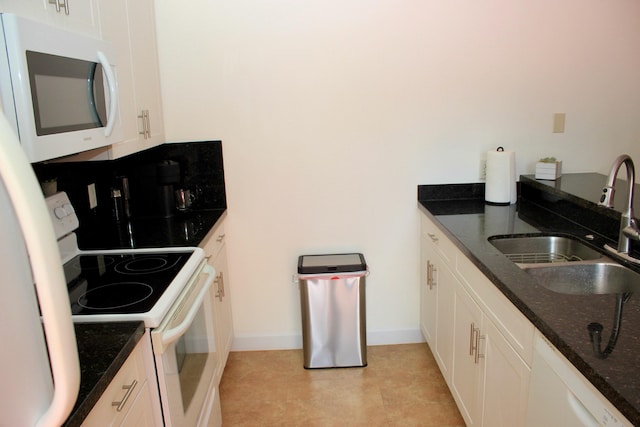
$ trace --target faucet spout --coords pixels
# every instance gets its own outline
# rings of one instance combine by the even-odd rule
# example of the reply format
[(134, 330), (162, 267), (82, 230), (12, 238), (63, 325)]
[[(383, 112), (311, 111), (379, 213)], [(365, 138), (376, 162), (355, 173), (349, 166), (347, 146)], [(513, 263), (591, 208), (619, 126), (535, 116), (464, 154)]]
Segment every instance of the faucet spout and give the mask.
[(618, 240), (617, 253), (629, 255), (630, 249), (630, 240), (640, 240), (640, 230), (637, 225), (633, 215), (633, 204), (635, 177), (635, 171), (634, 164), (630, 156), (624, 154), (617, 157), (612, 166), (600, 199), (598, 205), (613, 209), (613, 203), (615, 191), (615, 184), (617, 176), (622, 165), (625, 165), (627, 173), (627, 193), (626, 204), (621, 216), (620, 230)]

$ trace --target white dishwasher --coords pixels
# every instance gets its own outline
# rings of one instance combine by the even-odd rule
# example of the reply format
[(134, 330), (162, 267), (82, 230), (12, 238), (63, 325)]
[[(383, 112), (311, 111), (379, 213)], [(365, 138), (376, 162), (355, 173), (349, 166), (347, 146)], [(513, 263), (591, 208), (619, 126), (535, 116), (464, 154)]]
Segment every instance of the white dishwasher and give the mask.
[(597, 426), (615, 427), (632, 425), (592, 384), (588, 382), (570, 362), (536, 330), (534, 346), (534, 355), (530, 383), (530, 389), (527, 420), (529, 427), (549, 427), (560, 426), (564, 427)]

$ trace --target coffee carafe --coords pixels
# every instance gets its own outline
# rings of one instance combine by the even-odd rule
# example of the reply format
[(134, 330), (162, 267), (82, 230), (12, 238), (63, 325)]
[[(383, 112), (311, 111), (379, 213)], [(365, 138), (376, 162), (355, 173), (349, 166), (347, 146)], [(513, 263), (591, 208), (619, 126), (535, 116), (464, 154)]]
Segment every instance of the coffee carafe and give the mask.
[(158, 216), (167, 217), (174, 215), (176, 205), (175, 196), (176, 184), (180, 184), (180, 165), (178, 162), (171, 160), (164, 160), (156, 165), (156, 173), (158, 209)]

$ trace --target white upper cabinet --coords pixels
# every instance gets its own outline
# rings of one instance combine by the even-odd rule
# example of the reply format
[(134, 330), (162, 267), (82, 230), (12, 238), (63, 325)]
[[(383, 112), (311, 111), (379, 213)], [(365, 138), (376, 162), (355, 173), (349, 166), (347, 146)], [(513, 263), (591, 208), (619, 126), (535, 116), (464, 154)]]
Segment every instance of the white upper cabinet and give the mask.
[(114, 159), (164, 143), (164, 133), (154, 18), (154, 9), (152, 0), (99, 0), (100, 18), (103, 38), (113, 43), (118, 53), (116, 61), (116, 71), (119, 84), (120, 118), (124, 138), (122, 142), (112, 145), (109, 150), (108, 158)]
[(0, 0), (0, 11), (8, 13), (14, 13), (29, 19), (50, 24), (64, 29), (89, 35), (100, 38), (100, 29), (97, 10), (97, 0)]

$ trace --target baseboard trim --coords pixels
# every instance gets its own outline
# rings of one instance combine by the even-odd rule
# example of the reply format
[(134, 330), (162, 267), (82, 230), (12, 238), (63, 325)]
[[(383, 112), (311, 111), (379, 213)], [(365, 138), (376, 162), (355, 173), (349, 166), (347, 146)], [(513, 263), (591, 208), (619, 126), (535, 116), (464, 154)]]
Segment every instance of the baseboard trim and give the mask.
[[(302, 349), (302, 334), (291, 334), (289, 335), (235, 335), (231, 351), (248, 351)], [(420, 331), (417, 327), (416, 329), (400, 330), (389, 330), (367, 331), (367, 345), (371, 346), (382, 345), (391, 345), (417, 343), (425, 341)]]

